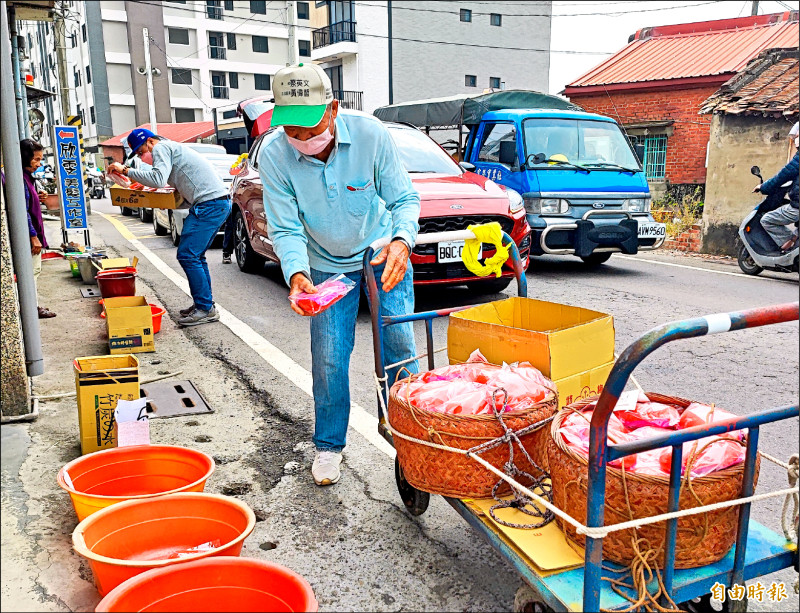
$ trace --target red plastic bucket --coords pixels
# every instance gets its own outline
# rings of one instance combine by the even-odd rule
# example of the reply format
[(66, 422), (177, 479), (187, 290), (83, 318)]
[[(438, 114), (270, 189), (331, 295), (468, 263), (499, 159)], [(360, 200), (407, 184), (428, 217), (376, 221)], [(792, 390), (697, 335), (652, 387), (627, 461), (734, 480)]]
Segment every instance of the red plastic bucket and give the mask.
[(135, 279), (137, 275), (135, 268), (131, 270), (114, 270), (98, 272), (97, 277), (97, 281), (102, 297), (107, 298), (123, 296), (136, 296)]
[[(166, 312), (166, 310), (159, 306), (151, 303), (148, 304), (151, 308), (153, 327), (153, 332), (154, 334), (159, 332), (161, 328), (162, 317)], [(100, 317), (104, 319), (107, 317), (104, 309), (100, 313)], [(101, 298), (100, 302), (102, 305), (103, 301)]]
[(302, 576), (278, 564), (254, 559), (234, 557), (211, 557), (179, 564), (144, 572), (126, 581), (110, 592), (98, 605), (95, 612), (157, 611), (166, 612), (216, 611), (221, 612), (317, 612), (318, 606), (312, 588)]
[(99, 592), (103, 596), (125, 581), (146, 571), (214, 556), (239, 556), (245, 539), (252, 533), (256, 522), (254, 513), (245, 503), (231, 497), (202, 493), (178, 493), (151, 499), (126, 501), (110, 506), (89, 516), (76, 527), (72, 536), (75, 551), (88, 560)]

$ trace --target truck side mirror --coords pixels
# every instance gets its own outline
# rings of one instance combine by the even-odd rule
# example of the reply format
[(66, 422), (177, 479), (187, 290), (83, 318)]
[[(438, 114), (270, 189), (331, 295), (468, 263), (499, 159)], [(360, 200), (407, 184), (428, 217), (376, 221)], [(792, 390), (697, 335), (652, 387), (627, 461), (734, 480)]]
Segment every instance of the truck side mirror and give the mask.
[(516, 165), (517, 158), (516, 141), (502, 141), (499, 145), (499, 163), (511, 167)]
[(461, 161), (460, 163), (459, 161), (459, 166), (464, 170), (470, 172), (474, 172), (475, 168), (476, 168), (474, 164), (465, 161)]
[(536, 153), (538, 154), (530, 155), (528, 158), (529, 161), (532, 161), (533, 164), (540, 164), (546, 161), (547, 157), (545, 153)]

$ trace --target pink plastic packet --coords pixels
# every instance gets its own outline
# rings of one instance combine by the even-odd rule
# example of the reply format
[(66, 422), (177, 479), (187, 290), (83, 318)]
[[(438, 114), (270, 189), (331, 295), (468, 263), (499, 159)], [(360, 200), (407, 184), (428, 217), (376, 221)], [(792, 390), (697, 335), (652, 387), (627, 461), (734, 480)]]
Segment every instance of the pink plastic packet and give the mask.
[[(684, 443), (683, 448), (681, 473), (684, 474), (693, 450), (696, 456), (692, 465), (691, 476), (696, 477), (703, 476), (739, 463), (744, 461), (746, 452), (745, 447), (730, 435), (706, 437), (698, 440)], [(669, 476), (672, 457), (672, 448), (661, 449), (659, 460), (663, 475)]]
[(107, 176), (119, 186), (129, 189), (131, 188), (131, 181), (125, 176), (116, 172), (112, 171), (107, 171)]
[(343, 274), (339, 274), (326, 280), (322, 283), (316, 286), (317, 293), (311, 294), (303, 292), (289, 297), (290, 301), (307, 313), (315, 315), (325, 310), (342, 298), (358, 285)]
[(638, 402), (634, 410), (615, 410), (614, 413), (627, 428), (634, 429), (649, 426), (674, 429), (678, 426), (680, 419), (680, 414), (675, 406), (648, 401), (646, 402)]
[(679, 428), (684, 429), (735, 418), (737, 416), (724, 410), (699, 403), (692, 403), (683, 412), (680, 419)]

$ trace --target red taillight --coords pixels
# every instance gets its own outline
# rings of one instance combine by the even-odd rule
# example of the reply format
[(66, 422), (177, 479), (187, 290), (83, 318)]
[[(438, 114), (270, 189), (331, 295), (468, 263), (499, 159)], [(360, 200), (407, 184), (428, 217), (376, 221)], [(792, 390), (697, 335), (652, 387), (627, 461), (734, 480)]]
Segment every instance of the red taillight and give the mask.
[(746, 226), (745, 230), (747, 234), (748, 233), (751, 231), (751, 230), (749, 226)]

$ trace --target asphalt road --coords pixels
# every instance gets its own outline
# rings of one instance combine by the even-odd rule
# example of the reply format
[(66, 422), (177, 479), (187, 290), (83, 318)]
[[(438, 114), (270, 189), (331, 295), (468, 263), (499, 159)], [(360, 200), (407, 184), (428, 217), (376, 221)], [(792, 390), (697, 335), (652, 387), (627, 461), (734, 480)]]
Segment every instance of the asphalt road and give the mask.
[[(405, 609), (509, 609), (518, 581), (509, 567), (473, 534), (442, 499), (434, 498), (428, 513), (414, 520), (403, 513), (394, 486), (391, 460), (374, 442), (351, 430), (342, 483), (335, 486), (337, 498), (356, 496), (379, 502), (374, 513), (359, 519), (364, 538), (349, 552), (332, 553), (337, 560), (360, 559), (350, 565), (344, 562), (330, 572), (359, 572), (371, 576), (359, 597), (341, 590), (335, 601), (343, 608), (392, 610)], [(575, 258), (555, 257), (535, 259), (527, 273), (529, 297), (590, 308), (615, 315), (617, 354), (648, 329), (668, 321), (798, 300), (798, 275), (769, 274), (747, 278), (734, 264), (666, 254), (643, 254), (632, 257), (614, 255), (606, 265), (591, 271)], [(311, 369), (307, 320), (291, 312), (278, 266), (268, 264), (260, 274), (243, 274), (235, 264), (223, 265), (218, 247), (208, 252), (215, 302), (285, 355), (286, 360), (270, 347), (257, 354), (245, 331), (238, 339), (221, 323), (184, 331), (202, 353), (221, 359), (252, 387), (267, 392), (284, 419), (286, 436), (307, 440), (314, 408), (304, 388), (303, 372)], [(635, 371), (643, 389), (700, 400), (741, 413), (798, 402), (798, 324), (792, 323), (680, 341), (658, 350)], [(140, 276), (173, 314), (186, 305), (188, 299), (164, 272), (170, 270), (184, 278), (169, 237), (154, 237), (151, 226), (123, 216), (107, 200), (93, 202), (94, 213), (106, 213), (133, 233), (153, 257), (140, 256)], [(369, 311), (362, 307), (357, 326), (356, 346), (350, 370), (353, 401), (375, 415)], [(417, 293), (418, 311), (500, 299), (503, 295), (477, 296), (462, 288), (430, 288)], [(761, 449), (784, 459), (798, 449), (798, 421), (762, 428)], [(137, 255), (136, 249), (108, 218), (92, 214), (93, 228), (103, 241), (123, 255)], [(774, 500), (755, 506), (753, 518), (780, 532), (780, 501)], [(324, 539), (336, 532), (336, 518), (321, 507), (318, 526), (296, 526)], [(786, 477), (779, 469), (763, 466), (758, 489), (785, 487)], [(445, 320), (436, 321), (437, 347), (444, 345)], [(789, 572), (779, 575), (788, 584), (797, 576)], [(792, 610), (786, 602), (764, 608)], [(317, 495), (312, 504), (335, 504)], [(293, 517), (293, 501), (287, 501), (287, 513)], [(423, 537), (425, 547), (409, 539)], [(419, 347), (423, 347), (422, 330), (418, 330)]]

